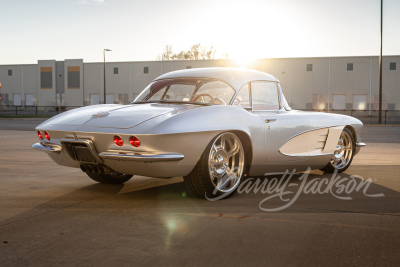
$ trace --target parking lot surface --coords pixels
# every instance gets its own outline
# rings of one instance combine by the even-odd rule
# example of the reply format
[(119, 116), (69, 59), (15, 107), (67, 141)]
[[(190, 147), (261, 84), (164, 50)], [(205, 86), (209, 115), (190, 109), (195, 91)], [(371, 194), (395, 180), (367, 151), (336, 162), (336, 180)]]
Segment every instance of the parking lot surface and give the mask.
[[(369, 188), (344, 192), (306, 193), (302, 191), (292, 204), (285, 209), (269, 211), (283, 206), (286, 202), (277, 197), (265, 200), (270, 194), (261, 191), (241, 192), (228, 199), (217, 201), (209, 201), (193, 197), (184, 186), (182, 178), (163, 179), (135, 176), (123, 185), (106, 185), (95, 183), (79, 169), (58, 166), (45, 154), (32, 150), (31, 145), (37, 141), (36, 132), (30, 131), (36, 122), (19, 120), (13, 121), (7, 130), (7, 120), (0, 122), (0, 181), (1, 185), (0, 206), (0, 262), (2, 266), (31, 265), (35, 266), (74, 265), (90, 266), (123, 265), (199, 265), (215, 266), (236, 265), (308, 266), (312, 265), (335, 266), (361, 265), (366, 266), (398, 266), (400, 257), (400, 127), (385, 127), (365, 126), (362, 133), (363, 141), (368, 144), (354, 159), (351, 167), (340, 176), (358, 185), (371, 177)], [(292, 187), (286, 189), (287, 194), (281, 198), (293, 199), (297, 188), (301, 188), (301, 181), (295, 176), (290, 179)], [(308, 182), (318, 184), (322, 179), (332, 177), (319, 171), (312, 171), (307, 178)], [(281, 178), (276, 175), (260, 178), (265, 179)]]

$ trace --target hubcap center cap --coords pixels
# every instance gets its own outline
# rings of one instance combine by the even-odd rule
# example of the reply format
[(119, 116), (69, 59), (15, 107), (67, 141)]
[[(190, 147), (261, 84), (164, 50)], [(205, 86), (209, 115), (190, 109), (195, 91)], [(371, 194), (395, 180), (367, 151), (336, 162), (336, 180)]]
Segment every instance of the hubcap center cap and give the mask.
[(227, 153), (223, 150), (218, 150), (214, 157), (214, 165), (217, 173), (220, 174), (224, 173), (228, 166), (229, 161)]
[(334, 151), (334, 156), (336, 159), (340, 159), (344, 154), (344, 150), (342, 146), (341, 145), (337, 145), (336, 148), (335, 153)]

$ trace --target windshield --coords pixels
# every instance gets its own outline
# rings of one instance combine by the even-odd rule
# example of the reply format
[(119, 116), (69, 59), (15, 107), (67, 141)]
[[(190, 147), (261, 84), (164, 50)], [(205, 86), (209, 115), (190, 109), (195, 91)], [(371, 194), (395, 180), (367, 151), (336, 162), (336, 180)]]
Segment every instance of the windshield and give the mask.
[(136, 98), (134, 102), (166, 101), (177, 102), (192, 102), (222, 105), (228, 105), (235, 93), (234, 89), (224, 82), (216, 79), (194, 78), (179, 78), (177, 79), (167, 79), (153, 82)]

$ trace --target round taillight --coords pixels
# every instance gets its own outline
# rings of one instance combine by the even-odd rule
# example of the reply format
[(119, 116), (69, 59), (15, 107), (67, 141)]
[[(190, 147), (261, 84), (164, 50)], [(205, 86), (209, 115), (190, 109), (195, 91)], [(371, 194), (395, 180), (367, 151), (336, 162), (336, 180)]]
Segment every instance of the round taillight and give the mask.
[(135, 147), (139, 147), (141, 143), (140, 142), (138, 138), (134, 136), (131, 136), (129, 140), (130, 144)]
[(45, 131), (44, 134), (46, 139), (50, 141), (50, 135), (48, 134), (49, 133)]
[(123, 141), (121, 137), (117, 136), (114, 136), (114, 143), (118, 146), (122, 146), (123, 145)]
[(43, 140), (43, 136), (41, 132), (39, 131), (37, 131), (38, 136), (40, 140)]

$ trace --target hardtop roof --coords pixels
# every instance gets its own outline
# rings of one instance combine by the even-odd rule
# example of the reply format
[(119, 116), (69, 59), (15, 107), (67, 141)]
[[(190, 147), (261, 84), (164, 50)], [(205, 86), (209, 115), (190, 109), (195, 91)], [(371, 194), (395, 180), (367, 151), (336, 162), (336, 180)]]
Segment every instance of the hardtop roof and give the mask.
[(164, 74), (155, 79), (155, 81), (164, 79), (181, 78), (213, 78), (221, 80), (226, 82), (231, 85), (234, 89), (238, 90), (244, 85), (249, 82), (254, 81), (267, 81), (280, 82), (275, 77), (269, 74), (259, 71), (248, 69), (241, 68), (221, 67), (215, 67), (211, 68), (200, 68), (180, 70), (175, 71)]

